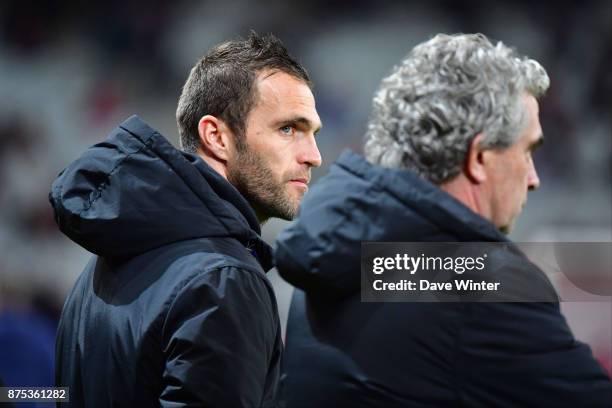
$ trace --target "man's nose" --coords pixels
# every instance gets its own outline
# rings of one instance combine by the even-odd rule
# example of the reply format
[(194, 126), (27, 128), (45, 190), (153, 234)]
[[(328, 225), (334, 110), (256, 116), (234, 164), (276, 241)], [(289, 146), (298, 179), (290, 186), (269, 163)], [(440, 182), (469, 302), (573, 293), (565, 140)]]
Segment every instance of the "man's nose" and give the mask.
[(528, 176), (528, 191), (532, 191), (536, 189), (540, 186), (540, 180), (537, 173), (535, 166), (535, 164), (531, 160), (530, 167), (530, 168)]
[(317, 167), (321, 166), (322, 162), (321, 154), (320, 154), (314, 135), (311, 135), (305, 139), (302, 154), (301, 152), (300, 162), (308, 165), (311, 167)]

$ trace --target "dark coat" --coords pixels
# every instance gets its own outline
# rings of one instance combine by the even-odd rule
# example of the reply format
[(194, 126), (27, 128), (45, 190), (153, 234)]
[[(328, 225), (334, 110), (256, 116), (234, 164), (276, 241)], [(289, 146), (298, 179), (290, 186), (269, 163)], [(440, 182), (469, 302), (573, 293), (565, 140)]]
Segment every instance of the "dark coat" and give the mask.
[[(330, 173), (315, 185), (302, 204), (298, 221), (279, 236), (276, 263), (281, 276), (297, 287), (290, 310), (281, 384), (281, 407), (440, 407), (444, 406), (513, 407), (612, 407), (612, 387), (610, 380), (594, 359), (588, 346), (576, 341), (560, 312), (558, 301), (534, 303), (361, 303), (360, 298), (360, 241), (413, 241), (474, 241), (503, 242), (507, 240), (487, 221), (438, 188), (409, 172), (391, 170), (369, 164), (359, 156), (346, 151), (332, 167)], [(548, 291), (556, 298), (554, 290), (543, 273), (533, 266), (523, 274), (524, 285), (538, 285), (540, 293)]]
[(56, 384), (70, 387), (70, 401), (73, 406), (102, 407), (170, 406), (243, 407), (272, 406), (276, 393), (282, 345), (276, 299), (264, 271), (271, 267), (271, 250), (260, 238), (260, 227), (251, 207), (233, 186), (196, 156), (179, 152), (160, 134), (134, 115), (116, 128), (105, 141), (90, 148), (66, 169), (53, 184), (50, 198), (59, 228), (74, 241), (95, 254), (83, 272), (66, 300), (58, 330), (56, 354)]

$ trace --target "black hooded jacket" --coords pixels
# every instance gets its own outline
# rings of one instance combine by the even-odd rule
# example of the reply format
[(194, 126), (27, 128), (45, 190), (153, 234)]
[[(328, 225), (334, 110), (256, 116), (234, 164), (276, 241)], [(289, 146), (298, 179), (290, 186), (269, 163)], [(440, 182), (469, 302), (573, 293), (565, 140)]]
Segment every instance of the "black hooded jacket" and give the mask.
[[(290, 311), (281, 381), (281, 407), (444, 407), (448, 406), (491, 407), (612, 407), (612, 385), (587, 346), (575, 340), (560, 311), (558, 302), (486, 303), (362, 303), (360, 295), (360, 241), (403, 242), (509, 242), (491, 224), (440, 189), (409, 172), (392, 170), (369, 164), (360, 156), (346, 151), (331, 168), (330, 173), (315, 185), (302, 204), (298, 221), (278, 237), (276, 261), (281, 276), (296, 287)], [(545, 275), (525, 259), (519, 262), (525, 270), (510, 267), (499, 269), (526, 287), (533, 286), (556, 301), (556, 294)], [(499, 263), (516, 264), (517, 259), (500, 258)]]
[(83, 272), (66, 300), (58, 330), (56, 352), (56, 384), (70, 387), (71, 406), (103, 407), (118, 406), (268, 407), (274, 404), (280, 365), (282, 345), (275, 295), (265, 275), (272, 263), (270, 248), (260, 238), (260, 227), (251, 207), (233, 186), (196, 156), (179, 152), (162, 136), (133, 115), (112, 132), (106, 140), (92, 147), (64, 170), (53, 184), (50, 198), (59, 228), (72, 240), (95, 254)]

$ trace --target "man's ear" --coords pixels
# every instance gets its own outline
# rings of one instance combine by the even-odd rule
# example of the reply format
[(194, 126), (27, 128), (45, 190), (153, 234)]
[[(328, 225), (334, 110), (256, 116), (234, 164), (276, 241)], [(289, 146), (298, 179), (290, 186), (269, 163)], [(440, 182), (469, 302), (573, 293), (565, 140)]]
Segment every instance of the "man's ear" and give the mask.
[(198, 132), (203, 152), (207, 156), (219, 161), (226, 162), (231, 155), (233, 147), (232, 142), (231, 132), (223, 120), (211, 115), (205, 115), (200, 120), (198, 124)]
[(485, 157), (486, 151), (482, 147), (482, 141), (484, 138), (484, 133), (479, 133), (472, 139), (467, 153), (464, 167), (466, 175), (471, 181), (480, 184), (487, 180), (487, 174), (485, 166)]

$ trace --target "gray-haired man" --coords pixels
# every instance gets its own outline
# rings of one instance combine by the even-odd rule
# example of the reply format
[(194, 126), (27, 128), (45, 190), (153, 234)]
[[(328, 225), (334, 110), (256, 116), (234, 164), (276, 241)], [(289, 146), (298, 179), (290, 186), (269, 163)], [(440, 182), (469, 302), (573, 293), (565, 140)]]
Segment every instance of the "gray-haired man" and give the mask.
[(542, 141), (537, 98), (548, 88), (549, 78), (538, 62), (519, 55), (500, 42), (495, 46), (483, 35), (440, 35), (418, 46), (383, 80), (375, 98), (365, 144), (366, 160), (351, 152), (344, 153), (303, 202), (298, 222), (279, 236), (276, 258), (280, 274), (297, 288), (290, 310), (281, 397), (288, 407), (527, 406), (611, 406), (612, 385), (587, 346), (576, 341), (560, 312), (554, 290), (544, 274), (518, 254), (498, 253), (495, 273), (552, 301), (509, 303), (362, 303), (360, 288), (360, 242), (508, 242), (506, 237), (526, 200), (528, 191), (540, 185), (531, 154)]

